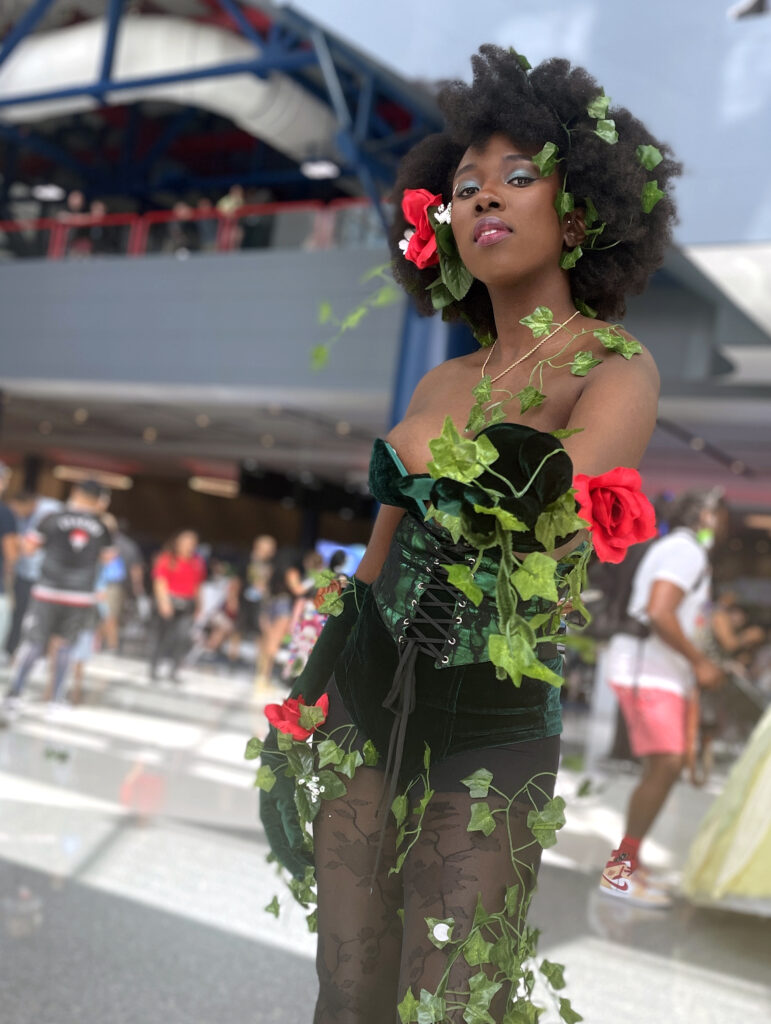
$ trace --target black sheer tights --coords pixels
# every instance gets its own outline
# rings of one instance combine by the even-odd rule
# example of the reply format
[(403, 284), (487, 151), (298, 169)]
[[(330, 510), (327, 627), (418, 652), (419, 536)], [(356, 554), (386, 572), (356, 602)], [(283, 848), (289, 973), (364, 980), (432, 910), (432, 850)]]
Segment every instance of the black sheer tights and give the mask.
[[(313, 1024), (394, 1024), (399, 1020), (396, 1007), (410, 985), (417, 998), (422, 988), (435, 993), (448, 963), (447, 954), (429, 941), (426, 918), (455, 918), (453, 939), (464, 938), (471, 928), (478, 896), (488, 911), (502, 910), (507, 887), (519, 882), (523, 893), (533, 888), (541, 852), (525, 822), (534, 802), (541, 806), (552, 795), (560, 740), (555, 737), (455, 755), (432, 767), (430, 781), (434, 794), (425, 812), (419, 838), (406, 857), (400, 874), (388, 874), (396, 859), (394, 816), (388, 813), (381, 864), (377, 877), (371, 878), (383, 820), (377, 813), (383, 790), (383, 773), (376, 768), (359, 767), (345, 797), (324, 804), (314, 824), (318, 894), (319, 937), (317, 963), (320, 991)], [(473, 800), (459, 781), (481, 766), (493, 772), (495, 786), (511, 797), (535, 777), (536, 786), (510, 806), (507, 830), (502, 821), (491, 835), (467, 831)], [(450, 971), (448, 990), (467, 993), (468, 979), (479, 971), (459, 956)], [(489, 1008), (494, 1019), (502, 1020), (509, 991), (504, 985)], [(422, 795), (422, 782), (410, 790), (411, 813)], [(492, 809), (506, 806), (507, 801), (491, 792), (486, 799)], [(455, 1009), (445, 1019), (453, 1023), (462, 1021), (462, 1009)], [(512, 862), (509, 832), (516, 855), (516, 864)], [(403, 925), (397, 911), (403, 907)]]

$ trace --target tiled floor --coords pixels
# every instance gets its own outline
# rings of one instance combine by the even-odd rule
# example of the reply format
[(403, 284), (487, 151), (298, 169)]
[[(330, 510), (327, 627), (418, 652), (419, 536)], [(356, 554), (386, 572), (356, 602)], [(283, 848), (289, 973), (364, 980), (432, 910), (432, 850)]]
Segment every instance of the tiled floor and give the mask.
[[(315, 988), (313, 965), (314, 940), (265, 860), (266, 847), (257, 819), (252, 767), (241, 759), (246, 738), (262, 729), (261, 704), (253, 700), (250, 680), (190, 672), (180, 688), (149, 686), (140, 663), (100, 657), (93, 663), (86, 704), (62, 718), (46, 719), (35, 704), (10, 727), (0, 731), (0, 1021), (4, 1024), (311, 1024)], [(532, 919), (542, 928), (541, 953), (566, 964), (570, 998), (589, 1024), (765, 1024), (771, 1017), (768, 983), (770, 922), (758, 917), (692, 907), (683, 902), (667, 913), (630, 910), (596, 894), (597, 869), (620, 832), (622, 810), (633, 776), (620, 774), (582, 798), (575, 795), (580, 778), (565, 770), (558, 783), (569, 802), (568, 822), (555, 849), (546, 852)], [(648, 844), (647, 859), (662, 869), (676, 869), (712, 795), (679, 787)], [(262, 911), (275, 892), (283, 898), (279, 922)], [(568, 720), (568, 738), (580, 740), (581, 720)], [(559, 1019), (545, 1014), (542, 1024)]]

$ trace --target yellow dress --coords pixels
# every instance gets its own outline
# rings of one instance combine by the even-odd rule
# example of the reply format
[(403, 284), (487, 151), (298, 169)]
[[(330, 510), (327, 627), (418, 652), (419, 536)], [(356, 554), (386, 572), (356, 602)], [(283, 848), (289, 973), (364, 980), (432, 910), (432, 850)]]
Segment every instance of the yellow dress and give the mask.
[(683, 892), (696, 903), (717, 903), (750, 912), (771, 915), (771, 753), (771, 709), (769, 707), (756, 727), (744, 751), (732, 770), (722, 792), (710, 808), (691, 847), (684, 871)]

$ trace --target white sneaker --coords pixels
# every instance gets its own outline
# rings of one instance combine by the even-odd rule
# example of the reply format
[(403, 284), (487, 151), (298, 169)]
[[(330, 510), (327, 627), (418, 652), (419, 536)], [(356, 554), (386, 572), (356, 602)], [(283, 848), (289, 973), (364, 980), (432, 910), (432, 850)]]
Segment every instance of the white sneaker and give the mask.
[(601, 893), (623, 901), (630, 905), (651, 909), (669, 909), (673, 903), (672, 898), (661, 889), (652, 885), (643, 871), (633, 871), (629, 859), (615, 858), (608, 861), (604, 868), (599, 887)]

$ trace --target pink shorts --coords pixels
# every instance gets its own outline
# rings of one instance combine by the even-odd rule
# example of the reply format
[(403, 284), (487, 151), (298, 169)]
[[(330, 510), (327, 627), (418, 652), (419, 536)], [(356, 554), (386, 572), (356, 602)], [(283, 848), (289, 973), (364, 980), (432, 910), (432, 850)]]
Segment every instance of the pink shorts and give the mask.
[(673, 754), (684, 755), (687, 751), (687, 720), (688, 702), (685, 696), (666, 690), (643, 687), (620, 686), (611, 682), (611, 686), (618, 700), (627, 728), (632, 752), (637, 758), (653, 754)]

